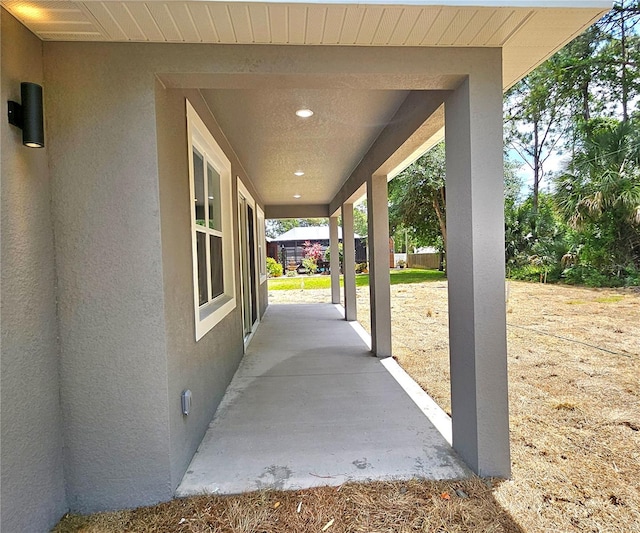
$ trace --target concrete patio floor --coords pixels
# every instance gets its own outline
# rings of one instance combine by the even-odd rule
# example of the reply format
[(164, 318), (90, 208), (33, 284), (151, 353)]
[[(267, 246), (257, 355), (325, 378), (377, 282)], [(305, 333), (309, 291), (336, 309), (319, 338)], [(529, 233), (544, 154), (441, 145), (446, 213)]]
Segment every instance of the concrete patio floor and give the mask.
[(280, 305), (269, 307), (223, 400), (176, 493), (178, 497), (206, 493), (231, 494), (266, 488), (294, 489), (325, 485), (339, 485), (347, 481), (420, 478), (437, 479), (454, 479), (471, 476), (470, 471), (447, 442), (447, 417), (390, 358), (382, 361), (372, 356), (356, 325), (345, 322), (336, 306), (330, 304)]

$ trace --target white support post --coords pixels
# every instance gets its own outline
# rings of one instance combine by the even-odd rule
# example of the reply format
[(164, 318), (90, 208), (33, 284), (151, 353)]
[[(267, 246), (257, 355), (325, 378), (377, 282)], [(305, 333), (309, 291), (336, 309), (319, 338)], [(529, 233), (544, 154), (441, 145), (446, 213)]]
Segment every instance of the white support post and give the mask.
[(510, 464), (507, 375), (504, 250), (502, 93), (501, 62), (487, 64), (483, 73), (469, 76), (448, 99), (445, 104), (447, 207), (447, 267), (449, 294), (449, 326), (453, 446), (472, 469), (481, 476), (510, 477)]
[(330, 264), (331, 286), (331, 299), (333, 304), (340, 304), (340, 263), (339, 252), (338, 221), (338, 216), (333, 216), (329, 218), (330, 242)]
[(367, 182), (368, 237), (369, 259), (370, 314), (372, 339), (372, 351), (377, 357), (384, 358), (392, 355), (390, 290), (390, 273), (388, 203), (387, 176), (372, 176)]
[(342, 204), (342, 221), (343, 255), (344, 261), (343, 268), (345, 320), (349, 321), (357, 321), (357, 316), (356, 295), (355, 272), (355, 250), (354, 229), (353, 204), (349, 203)]

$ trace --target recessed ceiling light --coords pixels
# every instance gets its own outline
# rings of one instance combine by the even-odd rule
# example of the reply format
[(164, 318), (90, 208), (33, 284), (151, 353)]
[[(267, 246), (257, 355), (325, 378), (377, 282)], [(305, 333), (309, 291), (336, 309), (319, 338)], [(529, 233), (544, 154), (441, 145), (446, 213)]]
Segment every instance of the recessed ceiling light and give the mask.
[(292, 197), (296, 199), (302, 198), (301, 197), (301, 195), (300, 194), (296, 194)]
[(294, 172), (294, 175), (299, 176), (299, 177), (304, 175), (305, 173), (302, 171), (298, 171)]
[(303, 118), (307, 118), (311, 117), (314, 113), (312, 110), (308, 109), (304, 108), (306, 109), (300, 109), (296, 111), (296, 115), (299, 117)]

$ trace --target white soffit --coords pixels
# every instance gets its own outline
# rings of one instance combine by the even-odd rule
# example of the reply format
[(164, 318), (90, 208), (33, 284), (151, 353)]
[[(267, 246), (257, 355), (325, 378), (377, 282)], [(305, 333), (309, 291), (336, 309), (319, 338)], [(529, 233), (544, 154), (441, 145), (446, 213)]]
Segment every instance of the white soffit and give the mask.
[(424, 0), (350, 2), (342, 0), (306, 1), (211, 1), (203, 0), (181, 1), (150, 0), (104, 1), (1, 0), (2, 5), (44, 41), (182, 42), (193, 43), (325, 45), (459, 47), (503, 47), (504, 85), (508, 87), (586, 28), (611, 7), (611, 1), (597, 0), (569, 1), (543, 1), (441, 0), (436, 2)]

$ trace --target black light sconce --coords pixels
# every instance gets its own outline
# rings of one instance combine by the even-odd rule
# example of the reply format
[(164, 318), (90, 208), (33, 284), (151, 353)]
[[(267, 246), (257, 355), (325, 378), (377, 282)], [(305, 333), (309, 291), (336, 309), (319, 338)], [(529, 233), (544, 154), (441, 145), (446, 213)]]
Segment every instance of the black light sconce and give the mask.
[(8, 101), (8, 119), (10, 124), (22, 129), (23, 133), (23, 145), (33, 148), (44, 148), (43, 102), (43, 91), (41, 86), (34, 83), (26, 82), (21, 82), (21, 96), (22, 104), (12, 101)]

